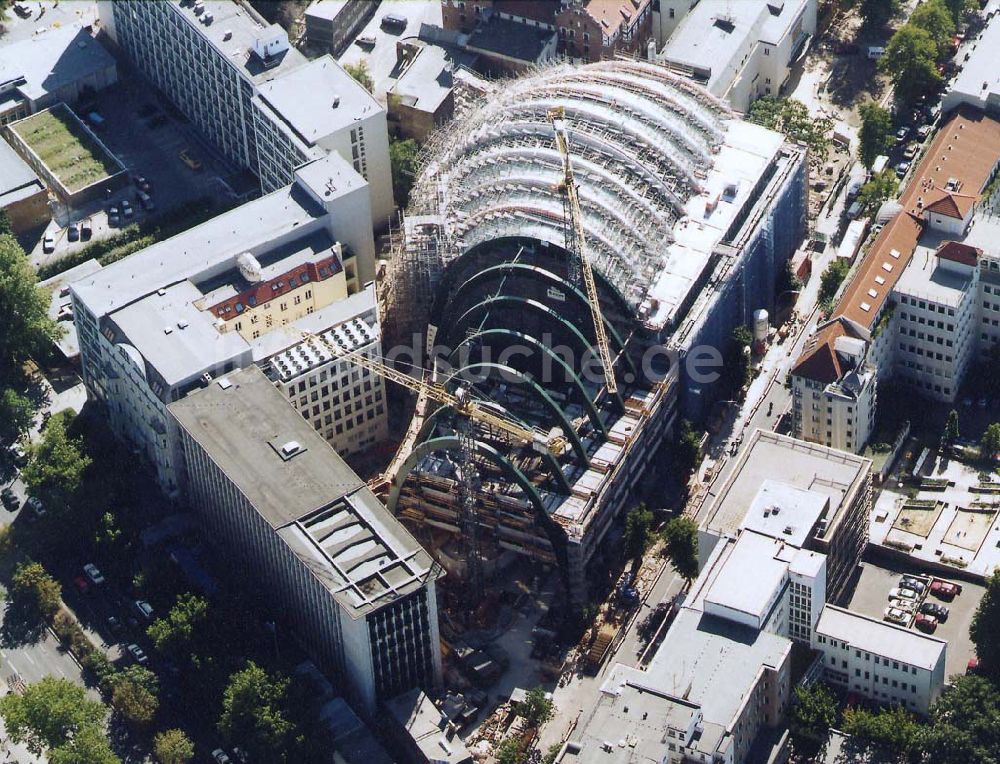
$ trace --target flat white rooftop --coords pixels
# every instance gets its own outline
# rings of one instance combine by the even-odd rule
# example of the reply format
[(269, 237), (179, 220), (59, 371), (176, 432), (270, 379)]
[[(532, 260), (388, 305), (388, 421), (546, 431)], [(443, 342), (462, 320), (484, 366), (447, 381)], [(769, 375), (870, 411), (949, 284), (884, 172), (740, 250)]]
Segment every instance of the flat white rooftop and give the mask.
[(739, 527), (784, 541), (796, 547), (802, 547), (809, 538), (810, 533), (829, 506), (829, 496), (797, 487), (782, 481), (765, 479)]
[(947, 643), (943, 640), (850, 611), (846, 609), (828, 604), (823, 608), (815, 632), (847, 643), (853, 648), (887, 657), (927, 670), (933, 670), (939, 662), (943, 664)]
[(765, 621), (788, 572), (788, 563), (775, 558), (780, 546), (774, 539), (748, 530), (741, 534), (704, 597), (704, 602), (751, 616), (761, 623)]

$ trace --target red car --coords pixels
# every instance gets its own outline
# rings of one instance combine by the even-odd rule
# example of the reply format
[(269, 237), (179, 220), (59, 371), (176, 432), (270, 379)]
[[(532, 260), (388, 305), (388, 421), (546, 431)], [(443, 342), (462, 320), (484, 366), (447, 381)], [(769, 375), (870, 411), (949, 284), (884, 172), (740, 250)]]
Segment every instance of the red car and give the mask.
[(88, 593), (90, 586), (87, 580), (82, 576), (76, 576), (73, 580), (73, 584), (78, 593), (83, 594)]
[(938, 623), (937, 619), (932, 616), (921, 613), (916, 616), (914, 623), (914, 626), (922, 631), (932, 633), (936, 630)]
[(962, 589), (960, 585), (940, 580), (934, 580), (930, 587), (930, 592), (939, 598), (945, 600), (950, 600), (961, 593)]

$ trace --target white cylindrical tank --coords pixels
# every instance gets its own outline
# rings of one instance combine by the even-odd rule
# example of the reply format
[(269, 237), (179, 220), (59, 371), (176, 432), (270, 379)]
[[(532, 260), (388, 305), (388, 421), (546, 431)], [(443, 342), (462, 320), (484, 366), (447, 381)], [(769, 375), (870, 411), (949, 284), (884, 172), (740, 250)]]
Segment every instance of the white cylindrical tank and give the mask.
[(757, 342), (766, 341), (769, 327), (769, 317), (768, 312), (764, 309), (758, 309), (753, 314), (753, 339)]

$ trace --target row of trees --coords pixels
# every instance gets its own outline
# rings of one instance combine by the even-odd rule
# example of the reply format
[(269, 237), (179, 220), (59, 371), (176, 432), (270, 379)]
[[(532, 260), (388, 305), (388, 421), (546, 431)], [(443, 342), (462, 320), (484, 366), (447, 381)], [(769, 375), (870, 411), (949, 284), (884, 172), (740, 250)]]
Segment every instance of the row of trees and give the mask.
[(0, 212), (0, 326), (4, 327), (0, 333), (0, 445), (10, 444), (30, 428), (37, 409), (36, 402), (29, 394), (30, 381), (23, 366), (29, 359), (40, 357), (61, 334), (63, 330), (48, 316), (49, 296), (46, 291), (38, 288), (36, 275), (25, 253), (11, 233), (9, 223), (4, 213)]
[(825, 158), (830, 146), (830, 136), (833, 126), (832, 120), (825, 118), (817, 118), (812, 116), (805, 105), (797, 100), (783, 97), (765, 96), (756, 100), (751, 106), (748, 116), (748, 120), (782, 133), (791, 139), (807, 145), (816, 157)]
[[(677, 516), (667, 521), (659, 533), (664, 543), (664, 554), (682, 577), (689, 580), (695, 578), (698, 572), (697, 541), (697, 524), (686, 516)], [(653, 531), (653, 514), (644, 504), (640, 504), (626, 515), (623, 539), (626, 556), (633, 561), (635, 568), (639, 567), (644, 554), (655, 540), (656, 536)]]

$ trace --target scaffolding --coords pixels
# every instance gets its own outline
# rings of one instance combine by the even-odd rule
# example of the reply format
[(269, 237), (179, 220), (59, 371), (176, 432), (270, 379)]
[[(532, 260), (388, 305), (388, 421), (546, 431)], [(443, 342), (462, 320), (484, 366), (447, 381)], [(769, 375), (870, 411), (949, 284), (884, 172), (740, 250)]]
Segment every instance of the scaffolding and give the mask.
[(388, 335), (400, 340), (422, 330), (444, 267), (462, 253), (479, 244), (510, 236), (529, 237), (562, 246), (565, 215), (559, 185), (563, 166), (546, 116), (552, 108), (562, 109), (568, 118), (585, 232), (595, 267), (638, 312), (654, 280), (664, 269), (672, 233), (688, 199), (702, 191), (701, 181), (723, 141), (732, 114), (726, 105), (695, 84), (658, 66), (630, 60), (614, 60), (578, 67), (562, 64), (538, 68), (528, 75), (489, 86), (462, 87), (460, 116), (430, 137), (421, 154), (421, 172), (404, 219), (394, 230), (391, 255), (386, 271), (384, 307)]

